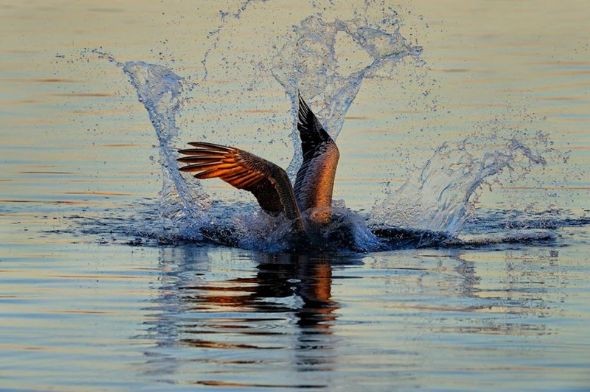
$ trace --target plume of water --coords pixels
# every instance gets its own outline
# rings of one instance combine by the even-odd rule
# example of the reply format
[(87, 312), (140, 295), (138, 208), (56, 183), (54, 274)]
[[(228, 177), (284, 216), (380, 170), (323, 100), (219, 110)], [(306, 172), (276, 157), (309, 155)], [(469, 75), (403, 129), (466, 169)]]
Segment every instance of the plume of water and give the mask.
[[(306, 99), (314, 99), (314, 109), (332, 136), (336, 138), (341, 130), (345, 115), (365, 79), (371, 77), (386, 66), (394, 66), (402, 59), (409, 56), (418, 59), (421, 48), (411, 45), (400, 33), (396, 14), (392, 11), (373, 18), (366, 9), (353, 19), (327, 21), (318, 13), (302, 20), (293, 30), (292, 35), (285, 38), (278, 52), (270, 55), (270, 68), (264, 67), (282, 86), (292, 101), (292, 117), (296, 119), (297, 105), (297, 89), (305, 91)], [(256, 233), (247, 229), (257, 225), (248, 224), (253, 218), (258, 223), (274, 227), (279, 233), (287, 225), (237, 213), (232, 218), (227, 215), (240, 209), (224, 207), (223, 211), (212, 208), (210, 200), (197, 181), (186, 182), (177, 170), (175, 146), (178, 141), (179, 130), (176, 125), (176, 116), (181, 108), (181, 97), (183, 90), (183, 79), (165, 67), (141, 62), (129, 62), (121, 65), (137, 92), (138, 96), (148, 112), (159, 140), (161, 160), (164, 180), (161, 195), (161, 212), (167, 227), (175, 228), (174, 234), (184, 237), (198, 237), (199, 230), (215, 221), (233, 226), (231, 232), (241, 246), (250, 248), (266, 239), (275, 237), (266, 230)], [(350, 216), (345, 220), (353, 226), (353, 236), (362, 248), (374, 247), (377, 241), (359, 217)], [(364, 56), (365, 62), (352, 67), (344, 67), (336, 51), (344, 41)], [(301, 162), (300, 142), (294, 122), (292, 136), (295, 154), (288, 170), (293, 177)], [(206, 51), (204, 64), (211, 51)], [(283, 242), (275, 239), (275, 245)]]
[(485, 182), (491, 180), (504, 171), (508, 170), (521, 178), (529, 173), (533, 167), (547, 165), (544, 155), (551, 152), (550, 142), (544, 134), (538, 133), (533, 136), (515, 133), (509, 136), (501, 136), (494, 133), (490, 135), (471, 136), (454, 145), (446, 143), (437, 148), (421, 169), (409, 176), (403, 185), (389, 194), (385, 200), (375, 205), (371, 213), (371, 225), (376, 226), (391, 226), (441, 232), (453, 235), (461, 229), (477, 198), (477, 192)]
[(179, 131), (176, 125), (176, 117), (181, 105), (181, 97), (183, 89), (183, 79), (170, 70), (162, 66), (140, 62), (128, 62), (123, 65), (123, 70), (136, 90), (139, 101), (144, 104), (159, 141), (159, 148), (163, 179), (162, 189), (160, 193), (160, 213), (163, 220), (165, 230), (172, 230), (173, 235), (178, 233), (184, 237), (200, 238), (200, 228), (206, 218), (206, 212), (210, 205), (209, 198), (197, 182), (186, 182), (180, 174), (176, 160), (177, 156), (175, 145), (178, 139)]
[[(545, 154), (549, 150), (547, 137), (543, 134), (529, 135), (514, 132), (507, 137), (493, 131), (490, 136), (475, 136), (467, 138), (454, 146), (446, 143), (439, 147), (421, 169), (383, 201), (375, 205), (367, 220), (349, 210), (341, 203), (335, 202), (335, 219), (323, 234), (327, 242), (335, 239), (338, 244), (348, 243), (352, 249), (363, 250), (383, 249), (383, 245), (371, 229), (394, 226), (414, 230), (444, 232), (443, 239), (460, 231), (473, 206), (482, 185), (507, 170), (524, 176), (535, 166), (545, 166)], [(290, 99), (293, 122), (291, 137), (294, 147), (294, 156), (288, 170), (293, 177), (301, 162), (300, 140), (296, 129), (297, 91), (302, 91), (331, 136), (336, 139), (341, 130), (345, 116), (365, 79), (382, 75), (391, 75), (391, 68), (407, 57), (413, 58), (419, 65), (421, 48), (411, 44), (401, 35), (395, 12), (386, 9), (377, 17), (370, 18), (367, 9), (352, 19), (326, 19), (319, 13), (307, 17), (296, 24), (290, 36), (261, 62), (270, 63), (270, 68), (261, 65), (259, 72), (268, 72), (284, 89)], [(164, 181), (161, 193), (160, 211), (167, 228), (174, 231), (163, 234), (170, 238), (205, 239), (248, 248), (278, 251), (288, 247), (290, 224), (281, 217), (272, 218), (263, 213), (252, 203), (230, 205), (211, 201), (197, 180), (185, 181), (177, 169), (175, 148), (178, 144), (179, 131), (175, 118), (182, 108), (184, 79), (163, 66), (138, 62), (128, 62), (120, 65), (136, 90), (139, 98), (148, 112), (158, 138)], [(363, 55), (354, 56), (365, 61), (352, 65), (343, 63), (343, 57), (338, 51), (343, 42)], [(234, 17), (239, 18), (251, 2), (246, 2)], [(202, 63), (207, 63), (208, 50)]]
[[(356, 96), (364, 80), (386, 66), (393, 66), (409, 55), (418, 60), (422, 48), (410, 44), (400, 33), (398, 20), (393, 13), (382, 17), (373, 23), (366, 14), (351, 20), (335, 20), (331, 22), (324, 20), (321, 15), (313, 15), (306, 18), (294, 27), (293, 34), (273, 58), (270, 71), (274, 77), (283, 87), (290, 99), (294, 124), (291, 136), (294, 148), (294, 156), (288, 168), (289, 175), (293, 177), (302, 161), (299, 137), (296, 125), (296, 115), (298, 108), (298, 90), (302, 91), (306, 100), (313, 101), (314, 111), (332, 138), (336, 139), (342, 128), (345, 115)], [(337, 54), (337, 47), (344, 41), (348, 41), (348, 46), (353, 48), (357, 56), (364, 56), (366, 62), (352, 66), (344, 66)]]

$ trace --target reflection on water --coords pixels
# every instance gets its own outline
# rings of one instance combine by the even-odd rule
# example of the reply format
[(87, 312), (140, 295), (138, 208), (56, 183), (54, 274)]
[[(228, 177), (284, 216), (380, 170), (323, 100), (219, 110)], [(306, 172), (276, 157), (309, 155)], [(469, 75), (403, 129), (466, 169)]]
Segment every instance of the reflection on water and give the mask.
[[(246, 258), (250, 268), (246, 269), (215, 271), (217, 254), (209, 257), (203, 248), (188, 247), (172, 250), (163, 250), (160, 256), (161, 278), (160, 294), (157, 301), (162, 312), (148, 322), (150, 332), (157, 341), (158, 350), (147, 352), (150, 366), (163, 375), (177, 370), (170, 368), (170, 358), (165, 356), (153, 361), (161, 354), (159, 348), (177, 346), (193, 350), (189, 355), (212, 366), (228, 365), (227, 370), (213, 372), (231, 374), (235, 367), (248, 366), (257, 368), (264, 364), (274, 367), (277, 363), (270, 359), (283, 356), (286, 351), (294, 351), (292, 364), (297, 372), (314, 371), (330, 372), (334, 370), (334, 345), (338, 343), (333, 337), (332, 329), (337, 319), (338, 303), (332, 299), (332, 265), (360, 264), (360, 257), (339, 257), (324, 255), (283, 255), (253, 254), (252, 259)], [(251, 386), (302, 387), (326, 387), (322, 384), (286, 384), (275, 376), (271, 376), (263, 383), (243, 383)], [(219, 375), (217, 379), (200, 379), (213, 376), (206, 371), (197, 375), (196, 383), (210, 385), (241, 385), (241, 383), (224, 381), (225, 375)], [(225, 350), (227, 354), (211, 354), (210, 350)], [(270, 351), (282, 352), (278, 356)], [(283, 358), (282, 365), (289, 365)]]
[[(459, 251), (395, 254), (374, 254), (370, 256), (296, 255), (272, 255), (242, 251), (187, 246), (160, 250), (159, 279), (154, 289), (157, 293), (145, 319), (146, 337), (155, 342), (145, 353), (144, 374), (160, 383), (287, 388), (344, 388), (364, 385), (371, 380), (376, 389), (386, 389), (394, 379), (404, 387), (432, 386), (424, 377), (435, 377), (441, 385), (460, 389), (468, 385), (452, 378), (458, 372), (466, 372), (471, 379), (504, 377), (503, 382), (514, 382), (511, 367), (523, 363), (521, 371), (531, 374), (551, 370), (552, 364), (544, 363), (559, 321), (553, 319), (564, 314), (568, 279), (556, 256), (521, 252), (466, 253)], [(438, 369), (436, 377), (432, 372), (436, 360), (447, 361)], [(514, 365), (502, 364), (509, 357)]]

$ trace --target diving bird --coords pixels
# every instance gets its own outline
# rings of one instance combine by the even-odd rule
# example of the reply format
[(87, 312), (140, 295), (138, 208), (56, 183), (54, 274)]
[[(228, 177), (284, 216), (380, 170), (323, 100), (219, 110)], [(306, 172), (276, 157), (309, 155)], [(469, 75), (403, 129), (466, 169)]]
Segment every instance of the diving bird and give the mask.
[(296, 231), (311, 238), (322, 227), (330, 223), (332, 216), (332, 197), (335, 174), (340, 154), (336, 145), (299, 93), (299, 104), (297, 128), (299, 132), (303, 157), (303, 162), (297, 173), (294, 187), (291, 183), (285, 170), (271, 162), (238, 148), (203, 142), (192, 142), (188, 144), (193, 148), (182, 149), (178, 152), (184, 156), (177, 160), (187, 165), (180, 167), (180, 171), (194, 173), (194, 177), (200, 179), (219, 178), (236, 188), (248, 191), (254, 195), (262, 209), (272, 216), (283, 214), (292, 222)]

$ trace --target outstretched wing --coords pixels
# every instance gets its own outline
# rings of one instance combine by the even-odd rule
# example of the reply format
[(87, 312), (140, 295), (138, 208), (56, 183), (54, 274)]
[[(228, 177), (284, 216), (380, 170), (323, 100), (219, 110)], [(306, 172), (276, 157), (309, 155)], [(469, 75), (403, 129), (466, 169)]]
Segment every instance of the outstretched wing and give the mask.
[(332, 194), (336, 170), (339, 158), (339, 152), (335, 143), (322, 126), (303, 98), (299, 94), (298, 129), (300, 134), (303, 157), (303, 162), (297, 174), (294, 189), (299, 207), (302, 211), (312, 208), (331, 208)]
[(185, 155), (177, 161), (187, 164), (179, 169), (180, 171), (195, 173), (194, 177), (201, 179), (218, 178), (239, 189), (247, 190), (253, 194), (262, 208), (273, 216), (284, 212), (289, 219), (300, 219), (300, 214), (295, 199), (292, 186), (285, 171), (275, 164), (240, 149), (215, 144), (200, 142), (189, 143), (193, 148), (179, 150), (179, 153)]

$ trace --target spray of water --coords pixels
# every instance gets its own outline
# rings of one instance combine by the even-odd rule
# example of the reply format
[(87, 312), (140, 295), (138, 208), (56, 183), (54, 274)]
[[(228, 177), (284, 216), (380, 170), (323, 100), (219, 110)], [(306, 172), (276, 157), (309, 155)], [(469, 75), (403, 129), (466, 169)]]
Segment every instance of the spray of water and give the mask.
[[(292, 104), (291, 114), (295, 120), (297, 107), (297, 90), (305, 91), (307, 100), (313, 100), (315, 110), (334, 139), (339, 135), (347, 111), (356, 96), (363, 81), (388, 66), (394, 66), (408, 56), (419, 62), (420, 48), (409, 44), (399, 31), (399, 22), (394, 12), (387, 11), (374, 18), (366, 11), (353, 19), (327, 21), (319, 14), (305, 18), (297, 25), (275, 53), (269, 54), (268, 61), (261, 61), (259, 67), (274, 77), (284, 89)], [(196, 180), (185, 181), (177, 169), (175, 147), (178, 143), (179, 131), (175, 120), (180, 110), (184, 85), (183, 78), (163, 66), (141, 62), (128, 62), (120, 65), (136, 90), (140, 101), (146, 108), (158, 137), (163, 175), (160, 211), (166, 227), (176, 237), (198, 238), (204, 234), (208, 239), (221, 240), (224, 236), (226, 241), (242, 247), (272, 249), (289, 246), (283, 241), (290, 226), (286, 222), (268, 217), (263, 213), (244, 212), (244, 205), (214, 204)], [(375, 249), (379, 242), (367, 227), (364, 219), (350, 212), (342, 203), (335, 205), (338, 218), (325, 231), (326, 242), (340, 236), (344, 227), (348, 227), (346, 237), (339, 240), (349, 243), (358, 249)], [(344, 67), (336, 51), (344, 43), (365, 55), (363, 63)], [(294, 121), (292, 137), (295, 155), (288, 169), (293, 176), (301, 162), (300, 144)], [(211, 49), (206, 52), (202, 63), (206, 66), (208, 58), (217, 46), (223, 23), (213, 33), (214, 40)], [(251, 3), (246, 1), (237, 12), (222, 15), (223, 18), (239, 18)], [(207, 71), (201, 83), (206, 85)]]
[[(406, 241), (411, 232), (411, 246), (420, 246), (485, 242), (487, 237), (457, 237), (473, 208), (480, 188), (505, 172), (527, 175), (533, 167), (546, 165), (545, 155), (551, 150), (546, 135), (540, 134), (486, 132), (487, 137), (480, 135), (469, 137), (456, 144), (445, 143), (436, 150), (423, 166), (395, 191), (388, 189), (386, 199), (377, 201), (369, 216), (363, 217), (347, 209), (343, 202), (335, 201), (335, 220), (322, 234), (326, 242), (359, 250), (376, 250), (385, 248), (375, 233), (384, 228), (396, 228), (395, 237)], [(266, 57), (255, 64), (255, 75), (266, 73), (282, 86), (291, 103), (293, 156), (288, 172), (292, 177), (301, 163), (300, 143), (296, 129), (297, 91), (303, 91), (320, 119), (334, 139), (339, 135), (346, 114), (365, 80), (380, 74), (392, 75), (392, 68), (408, 57), (419, 65), (421, 48), (413, 45), (400, 34), (398, 17), (393, 10), (384, 8), (377, 14), (369, 12), (368, 4), (351, 19), (325, 18), (320, 12), (302, 19), (293, 29)], [(177, 169), (176, 154), (180, 133), (176, 121), (185, 101), (187, 89), (185, 79), (163, 66), (141, 62), (118, 63), (112, 57), (102, 54), (110, 61), (121, 67), (136, 90), (140, 102), (145, 106), (158, 137), (163, 176), (163, 186), (160, 195), (160, 211), (164, 230), (159, 236), (176, 239), (205, 240), (249, 248), (277, 251), (287, 248), (290, 225), (283, 217), (273, 218), (260, 211), (255, 203), (225, 203), (211, 200), (197, 180), (183, 178)], [(244, 2), (237, 12), (222, 14), (222, 23), (212, 34), (214, 42), (201, 61), (205, 67), (220, 41), (224, 18), (240, 19), (256, 0)], [(199, 85), (192, 93), (209, 95), (214, 91), (207, 87), (207, 70)], [(348, 64), (340, 51), (343, 45), (363, 61)], [(533, 238), (529, 235), (512, 233), (493, 237), (495, 242), (501, 242), (503, 238)], [(547, 232), (535, 233), (534, 238), (547, 238)], [(441, 234), (415, 235), (416, 231)]]
[(460, 231), (466, 219), (473, 210), (478, 193), (484, 183), (493, 179), (506, 170), (521, 177), (529, 173), (534, 166), (546, 166), (544, 155), (552, 153), (548, 137), (542, 133), (528, 134), (512, 132), (509, 136), (502, 136), (496, 133), (473, 136), (464, 139), (455, 145), (445, 143), (438, 147), (422, 168), (411, 174), (404, 184), (396, 190), (387, 192), (388, 196), (385, 200), (376, 204), (371, 212), (371, 224), (378, 227), (391, 226), (441, 232), (453, 235)]
[(206, 213), (210, 206), (209, 196), (203, 191), (198, 183), (185, 181), (180, 174), (176, 161), (177, 155), (175, 146), (177, 142), (179, 131), (176, 125), (176, 117), (181, 105), (181, 96), (183, 89), (183, 79), (167, 68), (157, 65), (140, 62), (128, 62), (122, 65), (123, 70), (136, 90), (139, 101), (144, 104), (158, 138), (161, 164), (163, 176), (163, 184), (160, 196), (160, 213), (162, 218), (164, 230), (169, 231), (171, 235), (179, 235), (190, 238), (201, 239), (200, 228), (206, 219)]
[[(342, 128), (345, 115), (356, 96), (364, 80), (371, 77), (378, 71), (387, 66), (393, 66), (409, 55), (419, 63), (420, 47), (411, 45), (399, 32), (399, 22), (394, 13), (383, 15), (378, 22), (371, 21), (367, 15), (350, 20), (335, 20), (330, 23), (318, 15), (311, 15), (294, 28), (293, 34), (274, 57), (270, 71), (274, 77), (283, 87), (291, 102), (291, 112), (295, 120), (298, 107), (297, 91), (303, 91), (307, 99), (313, 102), (314, 111), (332, 138), (336, 139)], [(292, 176), (297, 172), (302, 159), (298, 132), (294, 121), (291, 136), (295, 152), (287, 172)], [(363, 62), (346, 66), (337, 54), (338, 45), (346, 45), (354, 51), (356, 56), (365, 57)]]

